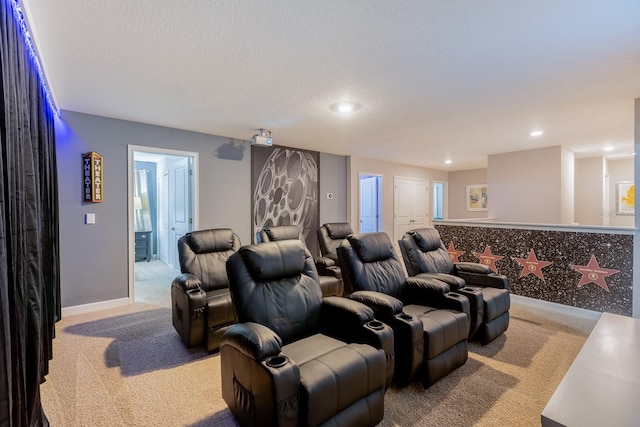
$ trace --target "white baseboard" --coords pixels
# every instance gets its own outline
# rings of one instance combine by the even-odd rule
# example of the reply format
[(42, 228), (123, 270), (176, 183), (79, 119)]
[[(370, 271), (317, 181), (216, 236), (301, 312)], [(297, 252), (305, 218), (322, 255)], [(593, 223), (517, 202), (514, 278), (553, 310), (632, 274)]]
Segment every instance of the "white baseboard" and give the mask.
[(595, 311), (561, 304), (545, 301), (527, 297), (511, 294), (511, 298), (512, 302), (518, 303), (532, 307), (569, 315), (592, 320), (598, 320), (602, 313)]
[(127, 296), (126, 298), (122, 298), (92, 303), (62, 308), (62, 317), (71, 315), (82, 314), (101, 310), (110, 309), (130, 304), (130, 300)]

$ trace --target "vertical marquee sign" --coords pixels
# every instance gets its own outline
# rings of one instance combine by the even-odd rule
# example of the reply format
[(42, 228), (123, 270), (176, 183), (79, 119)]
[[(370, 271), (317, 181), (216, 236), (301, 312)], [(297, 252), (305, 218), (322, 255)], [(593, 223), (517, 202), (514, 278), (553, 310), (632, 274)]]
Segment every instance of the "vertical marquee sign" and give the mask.
[(89, 152), (87, 153), (83, 153), (83, 171), (84, 193), (84, 201), (89, 202), (103, 202), (103, 157), (95, 152)]

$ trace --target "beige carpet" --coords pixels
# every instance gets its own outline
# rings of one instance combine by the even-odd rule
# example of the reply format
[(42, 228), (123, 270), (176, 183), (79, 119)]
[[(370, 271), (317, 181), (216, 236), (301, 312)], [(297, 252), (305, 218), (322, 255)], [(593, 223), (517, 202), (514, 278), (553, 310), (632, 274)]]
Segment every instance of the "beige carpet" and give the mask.
[(161, 261), (154, 259), (149, 262), (143, 261), (135, 262), (134, 267), (134, 283), (135, 289), (134, 293), (136, 302), (154, 305), (169, 308), (171, 307), (171, 285), (173, 278), (178, 274), (166, 264)]
[[(53, 427), (80, 426), (237, 426), (221, 397), (219, 356), (196, 349), (185, 349), (171, 324), (171, 314), (168, 308), (141, 303), (112, 310), (66, 317), (57, 326), (57, 336), (53, 342), (54, 354), (47, 380), (41, 387), (43, 407)], [(583, 344), (595, 321), (542, 311), (514, 302), (511, 312), (512, 318), (509, 330), (501, 337), (484, 347), (471, 343), (469, 362), (425, 391), (420, 385), (412, 385), (402, 389), (391, 388), (385, 396), (385, 417), (380, 426), (540, 426), (540, 413)]]

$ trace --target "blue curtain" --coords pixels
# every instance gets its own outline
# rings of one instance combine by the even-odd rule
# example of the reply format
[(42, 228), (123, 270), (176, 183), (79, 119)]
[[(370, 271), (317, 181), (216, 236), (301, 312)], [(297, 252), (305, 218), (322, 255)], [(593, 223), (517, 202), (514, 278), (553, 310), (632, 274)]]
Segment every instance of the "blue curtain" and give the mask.
[(48, 425), (40, 400), (40, 385), (48, 371), (48, 363), (52, 356), (52, 343), (55, 322), (60, 318), (59, 277), (59, 240), (54, 119), (55, 114), (50, 105), (24, 39), (16, 13), (15, 4), (12, 0), (1, 0), (0, 19), (0, 264), (0, 407), (0, 426), (35, 426)]

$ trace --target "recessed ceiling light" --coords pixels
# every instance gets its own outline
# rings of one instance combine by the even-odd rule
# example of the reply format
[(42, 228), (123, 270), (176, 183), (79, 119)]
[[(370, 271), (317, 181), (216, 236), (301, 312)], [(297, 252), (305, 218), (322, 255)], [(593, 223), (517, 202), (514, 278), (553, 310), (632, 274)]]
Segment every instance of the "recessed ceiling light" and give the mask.
[(451, 164), (452, 162), (452, 160), (445, 160), (445, 162), (443, 163), (447, 164)]
[(543, 135), (544, 132), (541, 130), (535, 130), (530, 132), (530, 136), (536, 138), (534, 137), (539, 137)]
[(613, 151), (614, 149), (614, 147), (612, 146), (608, 146), (603, 149), (603, 150), (607, 152)]
[(360, 107), (357, 103), (349, 101), (341, 101), (343, 102), (339, 102), (332, 105), (332, 109), (338, 112), (343, 113), (350, 113), (359, 109)]

